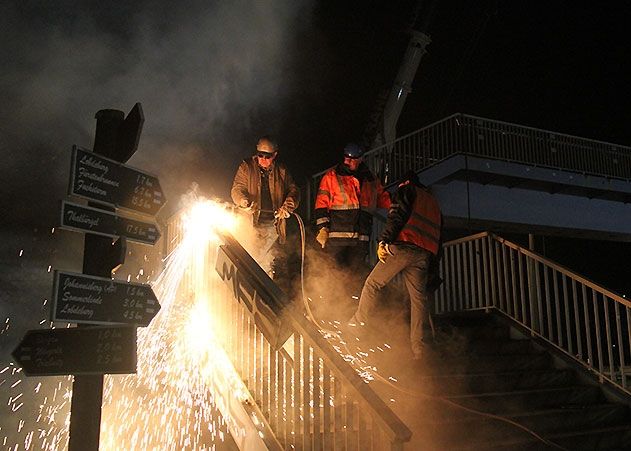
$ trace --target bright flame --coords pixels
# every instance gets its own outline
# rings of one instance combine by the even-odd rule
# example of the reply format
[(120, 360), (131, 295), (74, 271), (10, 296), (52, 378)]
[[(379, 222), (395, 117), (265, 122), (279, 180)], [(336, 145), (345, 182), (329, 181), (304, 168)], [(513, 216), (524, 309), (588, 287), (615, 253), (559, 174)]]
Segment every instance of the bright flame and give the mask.
[(204, 199), (196, 199), (180, 217), (182, 221), (178, 243), (165, 261), (165, 268), (152, 286), (163, 308), (147, 328), (138, 330), (138, 371), (136, 375), (107, 377), (101, 433), (101, 449), (206, 449), (216, 442), (223, 441), (229, 429), (236, 436), (245, 435), (236, 419), (224, 416), (231, 399), (244, 400), (250, 396), (216, 337), (224, 333), (220, 328), (230, 326), (218, 324), (212, 316), (213, 290), (213, 278), (217, 278), (213, 265), (220, 239), (216, 232), (224, 230), (235, 231), (241, 219), (223, 204)]
[(215, 231), (228, 231), (232, 230), (237, 226), (238, 218), (223, 205), (209, 200), (199, 200), (187, 211), (183, 214), (184, 228), (187, 240), (200, 244), (215, 242), (219, 239)]
[[(138, 328), (138, 370), (136, 375), (106, 376), (105, 381), (100, 443), (103, 450), (133, 449), (213, 449), (214, 443), (225, 440), (229, 429), (236, 441), (246, 433), (235, 418), (221, 414), (229, 411), (231, 401), (252, 402), (248, 391), (221, 344), (221, 338), (232, 325), (212, 316), (216, 293), (214, 287), (218, 277), (214, 269), (217, 248), (221, 241), (217, 232), (230, 231), (256, 259), (256, 250), (261, 248), (245, 230), (250, 221), (248, 216), (236, 214), (230, 206), (197, 197), (181, 216), (180, 235), (173, 240), (178, 243), (165, 260), (163, 269), (152, 286), (163, 308), (147, 328)], [(37, 434), (29, 434), (27, 442), (33, 449), (59, 450), (67, 442), (69, 423), (69, 407), (71, 399), (70, 375), (58, 384), (52, 397), (44, 399), (39, 408)], [(377, 369), (366, 362), (367, 353), (347, 345), (339, 331), (321, 329), (322, 333), (366, 382), (373, 380)], [(0, 368), (0, 386), (10, 372), (13, 381), (22, 379), (19, 367)], [(17, 416), (24, 410), (21, 391), (8, 400)], [(287, 421), (296, 401), (292, 395), (283, 401), (285, 411), (281, 420)], [(293, 339), (284, 344), (289, 355), (293, 355)], [(321, 404), (327, 402), (333, 407), (333, 398), (327, 399), (321, 394)], [(301, 383), (290, 374), (290, 385)], [(9, 328), (8, 317), (0, 334)], [(11, 387), (19, 391), (20, 383), (15, 382)], [(335, 321), (332, 329), (338, 329), (339, 321)], [(382, 348), (391, 349), (385, 342)], [(313, 381), (309, 385), (313, 391)]]

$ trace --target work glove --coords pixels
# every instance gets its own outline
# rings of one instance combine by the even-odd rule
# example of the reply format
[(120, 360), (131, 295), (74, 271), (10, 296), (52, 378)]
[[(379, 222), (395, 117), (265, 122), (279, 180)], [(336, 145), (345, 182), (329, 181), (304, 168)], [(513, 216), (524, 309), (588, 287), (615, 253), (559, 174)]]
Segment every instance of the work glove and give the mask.
[(388, 256), (393, 255), (389, 248), (389, 245), (382, 241), (378, 243), (377, 251), (377, 255), (380, 262), (385, 263)]
[(244, 199), (241, 200), (238, 205), (239, 207), (246, 211), (251, 211), (253, 206), (254, 202), (244, 198)]
[(286, 219), (290, 217), (290, 212), (283, 206), (281, 206), (275, 213), (274, 215), (275, 219)]
[(320, 244), (322, 248), (324, 248), (328, 240), (329, 235), (329, 231), (327, 228), (323, 227), (319, 231), (316, 237), (316, 241)]

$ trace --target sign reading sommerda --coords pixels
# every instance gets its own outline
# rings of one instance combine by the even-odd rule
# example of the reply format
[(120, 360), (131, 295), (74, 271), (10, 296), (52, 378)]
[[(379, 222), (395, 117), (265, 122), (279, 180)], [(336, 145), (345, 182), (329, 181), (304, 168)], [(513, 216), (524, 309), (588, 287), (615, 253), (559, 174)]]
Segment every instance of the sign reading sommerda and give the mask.
[(150, 286), (146, 284), (133, 283), (69, 272), (55, 271), (53, 296), (52, 321), (63, 321), (75, 323), (104, 324), (132, 324), (140, 326), (147, 326), (160, 310), (160, 305)]

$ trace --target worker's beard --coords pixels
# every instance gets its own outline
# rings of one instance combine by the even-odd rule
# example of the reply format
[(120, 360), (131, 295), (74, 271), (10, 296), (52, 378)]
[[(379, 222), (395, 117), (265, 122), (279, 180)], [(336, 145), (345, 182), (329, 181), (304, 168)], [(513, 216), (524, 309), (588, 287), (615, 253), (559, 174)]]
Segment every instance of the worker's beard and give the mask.
[(354, 175), (356, 171), (355, 171), (347, 164), (343, 162), (342, 162), (340, 166), (340, 171), (341, 175)]

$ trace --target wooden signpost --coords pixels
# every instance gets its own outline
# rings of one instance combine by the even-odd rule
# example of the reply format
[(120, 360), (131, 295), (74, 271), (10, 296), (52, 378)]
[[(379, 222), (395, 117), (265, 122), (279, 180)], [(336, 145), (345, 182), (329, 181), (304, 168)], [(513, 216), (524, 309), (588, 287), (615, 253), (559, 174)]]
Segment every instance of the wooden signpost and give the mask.
[[(112, 280), (112, 271), (124, 263), (127, 240), (153, 246), (161, 235), (153, 217), (166, 202), (157, 177), (124, 165), (137, 149), (144, 118), (141, 106), (138, 102), (127, 116), (119, 110), (101, 110), (96, 114), (97, 124), (93, 152), (75, 146), (72, 150), (69, 194), (89, 201), (87, 205), (62, 201), (61, 228), (85, 233), (83, 274), (55, 271), (53, 302), (51, 320), (78, 324), (76, 328), (29, 330), (12, 354), (27, 375), (74, 375), (68, 451), (96, 451), (99, 447), (100, 422), (104, 374), (136, 373), (136, 327), (148, 325), (160, 309), (159, 302), (149, 285)], [(117, 208), (142, 216), (133, 219), (120, 213)]]

